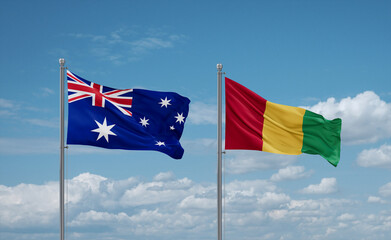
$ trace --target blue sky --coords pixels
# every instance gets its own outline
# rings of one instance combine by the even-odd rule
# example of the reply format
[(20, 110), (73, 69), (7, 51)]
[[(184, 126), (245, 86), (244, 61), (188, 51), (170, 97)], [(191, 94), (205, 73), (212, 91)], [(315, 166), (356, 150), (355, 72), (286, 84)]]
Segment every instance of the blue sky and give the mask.
[(176, 92), (191, 99), (190, 110), (181, 142), (185, 150), (183, 160), (174, 160), (159, 152), (109, 150), (71, 145), (66, 152), (67, 204), (67, 239), (217, 239), (216, 220), (216, 64), (222, 62), (226, 76), (244, 85), (268, 100), (282, 104), (304, 107), (331, 119), (339, 116), (343, 120), (341, 160), (336, 169), (320, 156), (309, 155), (289, 156), (252, 151), (228, 151), (225, 155), (225, 239), (388, 239), (391, 233), (391, 31), (390, 1), (66, 1), (3, 1), (0, 10), (0, 72), (0, 239), (55, 239), (59, 237), (58, 189), (59, 165), (59, 58), (65, 58), (68, 69), (88, 80), (115, 88), (139, 88)]

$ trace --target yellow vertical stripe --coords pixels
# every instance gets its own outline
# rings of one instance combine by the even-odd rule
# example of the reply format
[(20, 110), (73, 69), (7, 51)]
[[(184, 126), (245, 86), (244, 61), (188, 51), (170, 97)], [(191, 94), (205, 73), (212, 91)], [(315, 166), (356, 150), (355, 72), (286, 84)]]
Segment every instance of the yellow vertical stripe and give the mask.
[(267, 101), (264, 116), (264, 124), (262, 133), (263, 139), (263, 151), (274, 153), (296, 155), (301, 154), (301, 152), (303, 141), (303, 133), (302, 129), (303, 117), (305, 113), (305, 109), (278, 104)]

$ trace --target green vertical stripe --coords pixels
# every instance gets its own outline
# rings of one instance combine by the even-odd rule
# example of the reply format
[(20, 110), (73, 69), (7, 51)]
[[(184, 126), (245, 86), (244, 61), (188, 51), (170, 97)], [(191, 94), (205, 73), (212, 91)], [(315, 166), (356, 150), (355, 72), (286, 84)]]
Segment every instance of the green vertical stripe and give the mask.
[(322, 116), (307, 110), (306, 111), (303, 118), (303, 131), (304, 135), (303, 140), (303, 146), (301, 152), (311, 154), (316, 154), (320, 155), (330, 162), (332, 165), (337, 166), (340, 159), (340, 145), (341, 141), (340, 137), (341, 129), (341, 125), (342, 121), (338, 118), (333, 120), (327, 120)]

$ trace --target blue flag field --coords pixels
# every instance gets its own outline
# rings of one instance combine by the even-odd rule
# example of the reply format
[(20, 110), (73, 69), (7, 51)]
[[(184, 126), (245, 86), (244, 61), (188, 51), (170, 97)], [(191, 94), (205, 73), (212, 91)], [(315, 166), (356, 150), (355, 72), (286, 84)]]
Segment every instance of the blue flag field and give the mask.
[(173, 92), (163, 92), (138, 89), (115, 89), (97, 84), (86, 80), (67, 70), (68, 88), (68, 125), (67, 144), (73, 144), (88, 145), (111, 149), (142, 150), (152, 150), (162, 152), (175, 159), (181, 159), (183, 155), (184, 151), (179, 141), (182, 135), (184, 129), (184, 125), (188, 114), (190, 99)]

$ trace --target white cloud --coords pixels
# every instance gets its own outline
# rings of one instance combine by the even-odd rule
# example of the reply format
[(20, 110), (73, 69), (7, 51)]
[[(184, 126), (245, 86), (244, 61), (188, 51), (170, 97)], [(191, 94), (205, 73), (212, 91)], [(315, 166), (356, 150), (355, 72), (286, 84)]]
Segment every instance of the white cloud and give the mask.
[(357, 160), (356, 160), (358, 165), (364, 167), (382, 167), (391, 168), (391, 145), (383, 145), (379, 148), (375, 148), (362, 151), (358, 156)]
[(283, 193), (267, 192), (263, 194), (262, 197), (258, 198), (257, 202), (259, 203), (262, 208), (270, 209), (275, 208), (279, 208), (281, 205), (289, 203), (290, 199), (291, 200), (289, 196)]
[[(215, 193), (213, 197), (201, 196), (216, 189), (196, 184), (186, 178), (180, 179), (176, 179), (173, 173), (169, 172), (163, 172), (156, 175), (153, 181), (149, 182), (141, 182), (136, 179), (132, 178), (126, 180), (116, 181), (110, 180), (100, 176), (87, 173), (82, 174), (71, 180), (72, 184), (68, 187), (74, 191), (71, 194), (78, 196), (73, 203), (71, 209), (81, 211), (76, 214), (71, 214), (70, 226), (80, 228), (101, 227), (110, 229), (118, 234), (125, 234), (129, 236), (154, 236), (167, 235), (176, 238), (174, 233), (183, 231), (177, 229), (193, 229), (197, 232), (198, 229), (208, 229), (211, 216), (207, 214), (198, 215), (202, 212), (208, 211), (212, 208), (215, 208)], [(102, 207), (113, 210), (114, 212), (101, 211)], [(193, 209), (198, 209), (195, 215)]]
[(310, 223), (314, 223), (321, 217), (326, 216), (331, 213), (335, 214), (334, 217), (337, 217), (342, 208), (339, 207), (343, 206), (347, 207), (352, 204), (352, 201), (344, 199), (320, 199), (316, 200), (312, 199), (302, 200), (296, 200), (292, 199), (287, 206), (288, 214), (292, 216), (302, 217), (306, 217), (317, 216), (318, 219), (314, 218), (309, 218), (305, 220), (312, 222)]
[(201, 139), (195, 139), (191, 140), (185, 139), (181, 140), (182, 145), (185, 150), (185, 155), (186, 153), (199, 154), (208, 154), (216, 152), (217, 146), (217, 139), (213, 138), (199, 138)]
[[(283, 198), (289, 197), (283, 194), (275, 193), (277, 188), (274, 184), (269, 181), (265, 180), (253, 180), (241, 181), (235, 180), (225, 185), (225, 196), (226, 209), (232, 209), (227, 211), (236, 213), (240, 213), (245, 214), (240, 217), (241, 221), (246, 221), (244, 215), (253, 211), (271, 207), (280, 204)], [(271, 199), (279, 199), (280, 201), (275, 202)]]
[(0, 98), (0, 116), (3, 117), (10, 117), (16, 115), (16, 111), (21, 107), (18, 104), (13, 101), (8, 100), (6, 99)]
[(114, 214), (106, 212), (99, 212), (92, 210), (91, 210), (87, 212), (82, 212), (75, 217), (69, 224), (69, 226), (73, 227), (80, 226), (84, 226), (91, 225), (95, 226), (99, 225), (104, 226), (121, 223), (122, 222), (129, 222), (130, 224), (130, 217), (125, 213), (121, 212), (117, 214)]
[[(112, 180), (105, 177), (89, 173), (85, 173), (68, 180), (69, 195), (68, 200), (68, 236), (74, 239), (104, 239), (108, 237), (115, 239), (128, 238), (137, 239), (182, 239), (186, 240), (205, 239), (213, 239), (216, 231), (216, 184), (198, 184), (186, 178), (178, 179), (170, 172), (163, 172), (158, 174), (150, 181), (142, 181), (133, 177), (121, 180)], [(366, 238), (387, 239), (380, 236), (389, 236), (391, 219), (388, 212), (371, 213), (371, 215), (362, 214), (359, 210), (362, 205), (355, 200), (325, 198), (298, 200), (280, 191), (272, 181), (258, 179), (244, 181), (234, 180), (226, 184), (225, 215), (227, 234), (236, 239), (259, 239), (260, 235), (276, 239), (324, 239), (321, 235), (329, 232), (331, 240), (338, 234), (355, 238)], [(39, 185), (23, 184), (11, 187), (0, 185), (0, 227), (8, 239), (52, 239), (53, 235), (46, 233), (52, 229), (58, 227), (58, 182), (52, 182)], [(388, 183), (381, 189), (383, 194), (387, 195)], [(24, 235), (25, 231), (31, 235)]]
[(189, 193), (187, 192), (193, 183), (188, 178), (185, 178), (174, 181), (166, 182), (159, 182), (141, 183), (131, 189), (127, 189), (124, 193), (119, 202), (123, 206), (137, 206), (150, 205), (174, 201), (178, 199), (182, 199)]
[(0, 226), (15, 228), (23, 228), (27, 226), (31, 227), (44, 225), (53, 227), (53, 222), (57, 219), (58, 209), (58, 195), (59, 191), (58, 183), (50, 182), (43, 185), (24, 184), (20, 184), (14, 187), (7, 187), (0, 184)]
[(235, 195), (250, 196), (254, 196), (258, 194), (262, 194), (264, 192), (271, 192), (276, 191), (276, 186), (272, 183), (270, 181), (264, 180), (250, 180), (242, 181), (234, 180), (226, 185), (226, 191), (230, 194)]
[(350, 221), (355, 219), (355, 216), (353, 214), (345, 213), (343, 214), (341, 214), (337, 219), (341, 221)]
[(146, 30), (142, 30), (134, 28), (121, 28), (110, 33), (102, 35), (96, 34), (76, 33), (68, 34), (67, 36), (77, 39), (84, 39), (88, 41), (88, 45), (86, 47), (92, 54), (106, 61), (110, 61), (116, 64), (122, 64), (129, 61), (137, 60), (143, 55), (148, 54), (152, 51), (160, 49), (171, 48), (186, 38), (183, 34), (172, 34), (154, 29)]
[(201, 102), (193, 102), (189, 104), (191, 105), (190, 106), (188, 119), (190, 123), (195, 124), (217, 124), (217, 106), (214, 104), (208, 104)]
[(342, 141), (348, 144), (354, 144), (373, 143), (378, 141), (378, 140), (391, 137), (391, 104), (384, 101), (375, 93), (371, 91), (366, 91), (359, 94), (352, 98), (351, 97), (343, 98), (339, 102), (334, 98), (330, 98), (325, 102), (321, 102), (311, 107), (305, 107), (308, 109), (322, 115), (327, 119), (340, 118), (342, 119)]
[(56, 92), (51, 89), (46, 87), (42, 87), (41, 89), (40, 87), (40, 91), (38, 91), (34, 93), (33, 92), (34, 96), (41, 97), (45, 97), (55, 94), (55, 93)]
[(386, 201), (379, 197), (375, 196), (369, 196), (367, 202), (370, 203), (381, 203), (383, 204), (388, 203)]
[(67, 182), (69, 191), (69, 195), (67, 198), (69, 203), (72, 204), (78, 204), (85, 199), (93, 196), (97, 196), (100, 195), (101, 187), (101, 183), (107, 180), (108, 179), (100, 176), (88, 173), (84, 173), (75, 177), (69, 181)]
[(17, 107), (14, 102), (6, 99), (0, 98), (0, 108), (2, 108), (13, 109)]
[[(53, 128), (59, 128), (58, 119), (54, 118), (47, 120), (42, 113), (47, 111), (45, 109), (28, 106), (28, 104), (21, 104), (14, 101), (9, 100), (0, 98), (0, 117), (5, 117), (10, 118), (14, 121), (18, 121), (22, 124), (28, 123), (37, 126)], [(35, 112), (33, 113), (39, 112), (42, 118), (30, 118), (31, 115), (30, 112)], [(52, 90), (44, 88), (46, 90), (43, 90), (44, 94), (47, 94)]]
[(277, 210), (273, 210), (268, 213), (269, 217), (270, 217), (275, 220), (278, 220), (286, 218), (289, 212), (287, 209), (275, 209)]
[(276, 169), (286, 167), (292, 163), (296, 161), (296, 156), (275, 154), (271, 153), (256, 151), (227, 151), (226, 156), (226, 171), (231, 174), (240, 174), (252, 172), (267, 169)]
[(138, 53), (143, 53), (148, 50), (158, 49), (163, 48), (169, 48), (173, 47), (173, 45), (172, 38), (168, 37), (168, 39), (164, 39), (153, 37), (146, 37), (141, 39), (140, 39), (130, 42), (131, 43), (133, 52)]
[(37, 126), (53, 128), (59, 128), (59, 123), (58, 119), (48, 120), (36, 118), (27, 118), (23, 120), (29, 123)]
[(388, 183), (379, 188), (379, 194), (384, 197), (391, 197), (391, 182)]
[(285, 168), (279, 170), (278, 173), (272, 175), (270, 179), (273, 181), (296, 180), (297, 179), (308, 177), (312, 174), (312, 171), (305, 172), (305, 168), (302, 166), (289, 166)]
[(179, 205), (180, 208), (193, 209), (216, 209), (217, 203), (216, 199), (204, 197), (199, 197), (192, 195), (191, 195), (182, 200)]
[(336, 178), (323, 178), (320, 183), (320, 184), (309, 185), (309, 186), (301, 190), (302, 193), (309, 194), (327, 194), (336, 192), (338, 190), (337, 186), (337, 182)]
[(154, 177), (154, 181), (165, 181), (174, 180), (175, 178), (175, 177), (174, 173), (170, 171), (171, 172), (162, 172), (158, 174)]

